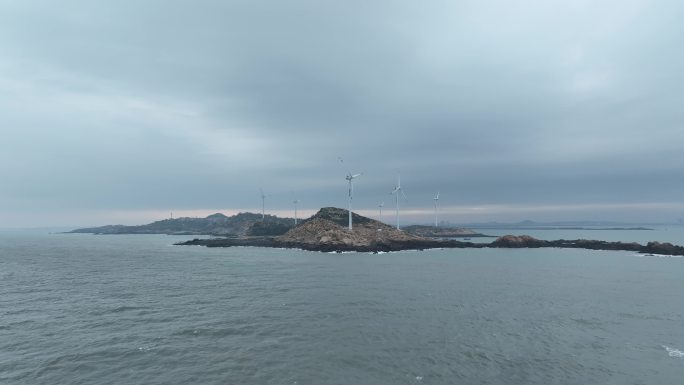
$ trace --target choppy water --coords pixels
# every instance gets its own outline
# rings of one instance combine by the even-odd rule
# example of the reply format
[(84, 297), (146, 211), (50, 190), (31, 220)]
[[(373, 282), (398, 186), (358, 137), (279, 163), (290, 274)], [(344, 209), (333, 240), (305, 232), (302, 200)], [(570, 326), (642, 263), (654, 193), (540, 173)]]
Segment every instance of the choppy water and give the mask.
[(684, 377), (684, 258), (641, 257), (628, 252), (545, 249), (527, 250), (441, 250), (379, 254), (325, 254), (299, 251), (250, 248), (216, 249), (170, 246), (182, 237), (146, 236), (37, 235), (0, 233), (0, 384), (682, 384)]

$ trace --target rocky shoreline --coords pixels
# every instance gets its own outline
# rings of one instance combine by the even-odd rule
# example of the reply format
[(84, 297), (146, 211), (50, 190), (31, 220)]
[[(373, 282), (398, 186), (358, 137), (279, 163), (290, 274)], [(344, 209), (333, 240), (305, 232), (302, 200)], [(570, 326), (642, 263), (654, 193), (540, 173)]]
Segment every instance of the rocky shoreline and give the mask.
[(238, 247), (243, 246), (298, 249), (322, 252), (368, 252), (372, 253), (411, 250), (421, 250), (445, 248), (568, 248), (613, 251), (630, 251), (642, 254), (664, 255), (671, 256), (684, 256), (684, 247), (669, 243), (651, 242), (645, 245), (637, 243), (613, 242), (581, 239), (575, 240), (541, 240), (528, 236), (520, 236), (506, 235), (490, 243), (476, 243), (451, 240), (428, 239), (396, 241), (365, 245), (343, 245), (327, 243), (316, 244), (299, 242), (283, 241), (275, 237), (218, 238), (208, 239), (195, 239), (175, 244), (179, 245), (199, 245), (209, 247)]
[(684, 247), (673, 245), (669, 243), (650, 242), (646, 245), (635, 243), (613, 242), (580, 239), (576, 240), (555, 240), (551, 241), (541, 240), (525, 235), (521, 236), (505, 235), (489, 243), (476, 243), (440, 238), (433, 238), (420, 236), (396, 229), (391, 226), (353, 213), (353, 230), (346, 228), (348, 212), (343, 209), (328, 207), (322, 209), (314, 216), (304, 221), (298, 226), (279, 236), (272, 236), (195, 239), (180, 243), (176, 245), (199, 245), (209, 247), (227, 247), (246, 246), (280, 248), (290, 248), (324, 252), (385, 252), (407, 250), (420, 250), (442, 248), (575, 248), (595, 250), (612, 250), (631, 251), (640, 253), (679, 256), (684, 256)]

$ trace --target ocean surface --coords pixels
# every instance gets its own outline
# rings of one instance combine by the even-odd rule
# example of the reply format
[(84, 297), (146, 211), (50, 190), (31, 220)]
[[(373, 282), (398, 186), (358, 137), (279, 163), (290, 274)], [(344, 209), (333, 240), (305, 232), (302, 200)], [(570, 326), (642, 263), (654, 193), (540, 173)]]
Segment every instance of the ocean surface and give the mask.
[[(277, 249), (249, 248), (212, 249), (171, 244), (189, 237), (142, 235), (103, 236), (14, 231), (0, 232), (0, 384), (391, 384), (684, 384), (684, 258), (643, 256), (628, 252), (551, 249), (473, 249), (414, 251), (380, 254), (353, 253), (333, 254)], [(613, 240), (684, 240), (682, 229), (659, 229), (652, 231), (592, 231), (590, 238)], [(539, 238), (556, 239), (558, 234), (547, 233)], [(565, 233), (564, 238), (584, 238)]]

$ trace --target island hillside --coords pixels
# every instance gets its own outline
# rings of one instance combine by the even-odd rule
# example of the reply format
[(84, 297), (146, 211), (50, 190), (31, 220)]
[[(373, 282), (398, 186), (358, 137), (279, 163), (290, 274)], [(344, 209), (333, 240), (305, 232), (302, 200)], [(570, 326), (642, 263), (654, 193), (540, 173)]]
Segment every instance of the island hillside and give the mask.
[(149, 224), (136, 226), (114, 225), (76, 229), (69, 232), (70, 233), (115, 234), (157, 234), (180, 235), (207, 235), (236, 237), (241, 236), (271, 236), (284, 234), (294, 226), (294, 218), (281, 218), (267, 214), (262, 220), (262, 214), (242, 213), (232, 216), (216, 213), (203, 218), (192, 218), (186, 217), (161, 220)]
[(297, 226), (291, 229), (284, 234), (276, 237), (257, 237), (198, 239), (181, 243), (183, 245), (203, 245), (211, 247), (252, 246), (295, 248), (317, 251), (392, 251), (441, 247), (444, 241), (414, 235), (373, 219), (352, 213), (353, 229), (348, 230), (348, 210), (331, 207), (326, 207), (321, 209), (313, 216), (303, 221)]
[[(173, 219), (166, 219), (143, 225), (132, 226), (120, 225), (111, 225), (96, 227), (80, 228), (68, 232), (70, 233), (115, 234), (156, 234), (179, 235), (205, 235), (231, 237), (260, 236), (275, 236), (282, 235), (294, 227), (294, 218), (282, 218), (267, 214), (262, 220), (262, 215), (247, 212), (229, 216), (219, 213), (210, 215), (205, 218), (196, 218), (184, 217)], [(431, 226), (424, 226), (414, 225), (405, 227), (406, 232), (425, 237), (476, 237), (485, 235), (464, 228), (435, 228)], [(299, 222), (303, 224), (315, 217), (332, 220), (342, 226), (347, 226), (347, 210), (330, 208), (325, 208), (318, 215)], [(375, 223), (373, 226), (389, 229), (392, 227), (379, 222), (353, 213), (354, 217), (354, 223), (358, 223), (363, 228), (365, 224)]]

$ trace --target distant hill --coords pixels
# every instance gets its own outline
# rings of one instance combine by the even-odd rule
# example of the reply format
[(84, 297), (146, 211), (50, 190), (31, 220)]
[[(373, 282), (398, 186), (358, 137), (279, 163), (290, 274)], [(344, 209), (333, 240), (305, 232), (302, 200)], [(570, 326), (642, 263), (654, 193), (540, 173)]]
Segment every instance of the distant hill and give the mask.
[(187, 217), (161, 220), (149, 224), (136, 226), (114, 225), (76, 229), (68, 232), (72, 233), (113, 234), (152, 234), (236, 236), (267, 235), (282, 235), (294, 226), (294, 218), (281, 218), (267, 214), (263, 220), (261, 214), (249, 213), (240, 213), (230, 217), (217, 213), (203, 218), (191, 218)]
[(490, 236), (476, 232), (470, 229), (458, 227), (438, 227), (422, 225), (412, 225), (401, 228), (405, 231), (412, 234), (423, 237), (442, 238), (457, 238), (480, 237), (492, 237)]
[(525, 220), (520, 222), (510, 223), (489, 222), (483, 223), (471, 223), (461, 225), (469, 228), (480, 229), (505, 229), (528, 230), (549, 230), (553, 229), (578, 230), (654, 230), (651, 228), (629, 223), (602, 221), (568, 221), (546, 222), (537, 222), (530, 220)]

